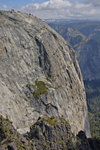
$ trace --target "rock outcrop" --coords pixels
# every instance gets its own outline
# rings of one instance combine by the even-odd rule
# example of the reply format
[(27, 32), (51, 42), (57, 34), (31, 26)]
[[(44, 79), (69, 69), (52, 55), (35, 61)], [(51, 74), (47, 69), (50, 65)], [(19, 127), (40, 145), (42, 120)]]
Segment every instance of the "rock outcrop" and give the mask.
[(66, 121), (68, 121), (71, 126), (72, 131), (75, 135), (81, 130), (85, 131), (88, 137), (89, 135), (90, 137), (89, 128), (87, 110), (86, 100), (84, 86), (82, 78), (75, 54), (71, 46), (58, 34), (41, 20), (36, 18), (29, 14), (24, 14), (20, 12), (16, 12), (12, 11), (10, 12), (6, 12), (0, 11), (0, 114), (5, 117), (7, 117), (13, 122), (13, 126), (21, 133), (29, 131), (31, 125), (32, 125), (37, 121), (39, 117), (53, 116), (58, 117), (64, 117)]
[(30, 132), (24, 135), (20, 135), (13, 127), (11, 122), (7, 119), (9, 118), (4, 119), (1, 115), (0, 118), (0, 150), (100, 150), (100, 140), (94, 139), (87, 139), (85, 133), (82, 131), (79, 132), (77, 136), (74, 136), (71, 131), (71, 128), (68, 122), (63, 118), (47, 117), (43, 118), (39, 118), (35, 124), (31, 127)]

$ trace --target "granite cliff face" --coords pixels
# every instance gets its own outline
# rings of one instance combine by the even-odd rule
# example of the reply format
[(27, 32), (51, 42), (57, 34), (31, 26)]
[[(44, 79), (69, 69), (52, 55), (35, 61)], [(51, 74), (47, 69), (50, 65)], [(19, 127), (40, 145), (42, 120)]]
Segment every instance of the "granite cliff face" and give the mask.
[(82, 78), (75, 54), (72, 48), (63, 38), (47, 25), (39, 19), (29, 14), (24, 14), (20, 12), (5, 12), (1, 11), (0, 14), (0, 114), (5, 117), (7, 117), (13, 122), (13, 126), (21, 133), (29, 131), (30, 126), (34, 124), (38, 120), (39, 116), (44, 117), (48, 116), (63, 117), (70, 123), (73, 134), (77, 134), (81, 130), (85, 131), (88, 136), (90, 135), (89, 130), (89, 126), (88, 121), (86, 100), (84, 86)]

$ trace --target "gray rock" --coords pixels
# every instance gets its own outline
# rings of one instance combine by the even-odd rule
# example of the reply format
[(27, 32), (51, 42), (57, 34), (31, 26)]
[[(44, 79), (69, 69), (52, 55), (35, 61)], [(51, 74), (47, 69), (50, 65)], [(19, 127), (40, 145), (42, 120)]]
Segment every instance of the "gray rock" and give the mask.
[(77, 134), (80, 130), (84, 130), (89, 137), (90, 135), (87, 111), (86, 99), (83, 81), (80, 71), (79, 65), (78, 65), (75, 54), (71, 46), (58, 34), (41, 20), (34, 17), (32, 15), (24, 14), (20, 12), (6, 12), (0, 11), (0, 114), (6, 117), (6, 116), (12, 121), (14, 126), (20, 133), (24, 133), (28, 131), (31, 125), (35, 123), (40, 116), (48, 116), (63, 117), (70, 123), (73, 134)]

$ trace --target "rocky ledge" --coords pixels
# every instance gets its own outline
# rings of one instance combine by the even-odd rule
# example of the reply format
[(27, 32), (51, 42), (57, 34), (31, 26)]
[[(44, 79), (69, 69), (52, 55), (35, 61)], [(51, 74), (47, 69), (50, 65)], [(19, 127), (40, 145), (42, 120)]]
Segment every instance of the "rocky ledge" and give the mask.
[(74, 136), (71, 131), (71, 128), (68, 122), (63, 118), (47, 117), (43, 118), (39, 118), (35, 124), (30, 128), (30, 132), (27, 133), (23, 135), (21, 135), (13, 128), (12, 123), (7, 119), (9, 118), (4, 119), (4, 118), (0, 116), (0, 150), (100, 150), (100, 140), (94, 139), (87, 139), (85, 133), (82, 131), (79, 132), (77, 136)]

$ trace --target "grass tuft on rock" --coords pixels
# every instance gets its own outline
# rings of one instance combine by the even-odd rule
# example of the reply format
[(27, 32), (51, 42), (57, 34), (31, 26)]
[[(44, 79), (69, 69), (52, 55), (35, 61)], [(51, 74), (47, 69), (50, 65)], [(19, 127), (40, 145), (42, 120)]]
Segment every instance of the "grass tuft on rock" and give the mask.
[(43, 123), (47, 123), (51, 125), (51, 126), (55, 126), (58, 125), (58, 120), (54, 117), (45, 117), (47, 118), (42, 118)]
[(37, 79), (35, 82), (35, 88), (33, 94), (34, 98), (40, 98), (41, 95), (46, 94), (48, 93), (48, 89), (43, 81), (38, 81)]
[(25, 86), (29, 88), (30, 89), (34, 89), (30, 91), (32, 92), (34, 98), (38, 98), (37, 99), (41, 97), (41, 95), (49, 93), (48, 92), (48, 87), (46, 87), (46, 85), (43, 81), (39, 81), (38, 78), (35, 82), (35, 85), (29, 84), (28, 84)]

